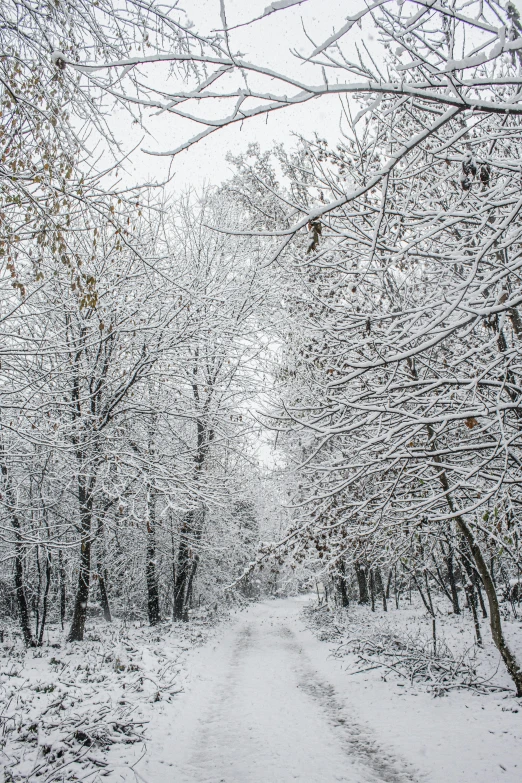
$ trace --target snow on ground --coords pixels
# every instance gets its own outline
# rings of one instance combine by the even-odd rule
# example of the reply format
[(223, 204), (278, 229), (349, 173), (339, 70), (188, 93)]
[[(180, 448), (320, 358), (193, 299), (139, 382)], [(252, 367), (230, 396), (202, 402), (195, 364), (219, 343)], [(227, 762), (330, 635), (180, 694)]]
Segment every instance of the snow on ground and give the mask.
[(171, 704), (183, 689), (186, 676), (184, 661), (188, 652), (207, 639), (212, 632), (212, 622), (203, 615), (188, 625), (164, 623), (153, 629), (136, 625), (91, 623), (84, 642), (71, 644), (64, 641), (64, 633), (56, 627), (51, 627), (43, 647), (26, 650), (22, 648), (16, 634), (10, 634), (0, 650), (0, 765), (5, 783), (31, 781), (108, 780), (113, 773), (119, 779), (136, 780), (130, 765), (146, 751), (147, 729), (151, 715), (162, 711), (164, 704)]
[[(288, 599), (261, 602), (238, 614), (212, 643), (191, 654), (187, 689), (168, 710), (169, 720), (156, 716), (150, 728), (151, 739), (146, 754), (136, 767), (143, 781), (154, 783), (171, 780), (180, 783), (305, 783), (346, 781), (350, 783), (416, 781), (426, 783), (519, 783), (522, 778), (522, 704), (508, 692), (485, 694), (464, 690), (436, 698), (420, 685), (412, 686), (389, 676), (384, 682), (382, 669), (350, 676), (346, 667), (356, 668), (357, 656), (333, 657), (337, 644), (324, 643), (306, 625), (302, 609), (310, 599)], [(422, 630), (421, 610), (408, 609), (388, 613), (392, 624)], [(467, 618), (449, 618), (463, 647), (472, 643), (472, 629)], [(382, 618), (363, 610), (367, 625)], [(500, 685), (509, 684), (499, 670)]]
[[(327, 677), (332, 666), (326, 646), (321, 649), (321, 668), (317, 669), (307, 650), (316, 644), (313, 635), (304, 628), (300, 615), (302, 603), (296, 599), (261, 602), (240, 613), (218, 640), (198, 651), (191, 659), (190, 687), (177, 702), (172, 723), (156, 718), (150, 732), (152, 737), (147, 754), (135, 768), (147, 783), (170, 779), (180, 783), (283, 783), (301, 781), (308, 783), (376, 781), (416, 781), (414, 769), (389, 748), (380, 747), (371, 729), (361, 723), (332, 687)], [(166, 776), (167, 766), (173, 777)]]
[[(35, 726), (32, 742), (16, 740), (16, 731), (7, 731), (9, 754), (19, 753), (19, 763), (9, 771), (6, 780), (80, 780), (137, 783), (333, 783), (340, 780), (349, 783), (519, 783), (522, 779), (522, 704), (507, 690), (485, 693), (461, 689), (436, 698), (424, 685), (376, 668), (352, 674), (362, 668), (359, 656), (344, 646), (340, 658), (334, 654), (351, 634), (385, 632), (428, 634), (432, 627), (417, 606), (373, 615), (356, 607), (343, 614), (332, 614), (330, 628), (337, 625), (338, 635), (321, 632), (329, 623), (311, 625), (310, 598), (265, 600), (237, 613), (208, 636), (208, 628), (200, 623), (126, 631), (108, 628), (103, 640), (26, 653), (24, 667), (12, 656), (1, 680), (8, 714), (31, 735), (30, 720)], [(439, 618), (437, 635), (450, 646), (473, 647), (472, 627), (467, 616)], [(94, 740), (82, 746), (83, 762), (69, 763), (72, 725)], [(475, 662), (482, 678), (497, 668), (495, 654), (488, 643)], [(62, 769), (37, 776), (38, 764), (64, 746)], [(520, 625), (508, 628), (522, 656)], [(500, 669), (493, 680), (501, 687), (509, 685)], [(120, 740), (104, 746), (103, 738)]]
[[(414, 600), (412, 606), (373, 614), (365, 607), (352, 606), (345, 614), (344, 626), (339, 626), (340, 612), (332, 613), (333, 621), (341, 632), (340, 637), (326, 644), (317, 629), (308, 647), (308, 653), (316, 666), (324, 666), (324, 647), (332, 652), (328, 662), (330, 683), (344, 697), (361, 720), (373, 728), (380, 741), (394, 748), (417, 767), (420, 780), (430, 783), (519, 783), (522, 779), (522, 700), (515, 698), (511, 682), (491, 641), (487, 621), (481, 622), (485, 648), (479, 651), (474, 644), (474, 630), (468, 611), (459, 616), (437, 616), (438, 645), (452, 651), (457, 660), (464, 658), (475, 665), (478, 682), (485, 681), (504, 689), (497, 692), (483, 692), (467, 689), (451, 690), (435, 698), (429, 684), (414, 682), (383, 668), (368, 669), (356, 653), (344, 653), (340, 643), (363, 634), (370, 638), (383, 631), (403, 639), (415, 640), (419, 647), (432, 641), (432, 620)], [(522, 657), (522, 623), (505, 623), (505, 630), (520, 661)]]

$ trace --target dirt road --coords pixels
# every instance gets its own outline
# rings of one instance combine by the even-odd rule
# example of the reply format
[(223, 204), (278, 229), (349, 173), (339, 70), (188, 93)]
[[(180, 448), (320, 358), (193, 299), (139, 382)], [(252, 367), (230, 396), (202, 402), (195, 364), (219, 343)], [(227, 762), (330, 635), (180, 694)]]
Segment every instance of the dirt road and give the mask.
[(302, 603), (295, 599), (263, 602), (242, 613), (215, 644), (202, 649), (196, 662), (191, 684), (180, 698), (174, 723), (169, 726), (150, 727), (153, 740), (143, 761), (137, 769), (147, 783), (162, 781), (176, 783), (332, 783), (364, 783), (372, 781), (399, 783), (418, 780), (416, 774), (406, 763), (379, 746), (368, 726), (362, 725), (325, 677), (324, 667), (319, 673), (306, 648), (314, 643), (311, 635), (305, 632), (299, 619)]

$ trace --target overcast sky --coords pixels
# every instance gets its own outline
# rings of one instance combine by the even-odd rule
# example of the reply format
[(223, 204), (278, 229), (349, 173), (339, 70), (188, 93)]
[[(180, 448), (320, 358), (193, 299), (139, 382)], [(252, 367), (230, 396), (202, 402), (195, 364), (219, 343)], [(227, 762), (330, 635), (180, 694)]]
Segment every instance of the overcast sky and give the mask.
[[(338, 139), (341, 110), (339, 98), (334, 96), (330, 99), (317, 101), (245, 122), (241, 129), (238, 125), (222, 130), (175, 158), (173, 164), (174, 178), (171, 188), (181, 190), (190, 185), (199, 188), (205, 181), (216, 184), (228, 176), (232, 170), (225, 160), (229, 150), (235, 153), (245, 150), (250, 143), (259, 142), (265, 149), (279, 142), (294, 144), (292, 133), (299, 133), (310, 138), (316, 132), (332, 141)], [(288, 51), (293, 47), (303, 52), (310, 52), (311, 44), (307, 41), (303, 28), (318, 42), (323, 41), (345, 22), (348, 6), (351, 14), (364, 4), (361, 0), (351, 0), (348, 4), (339, 0), (307, 0), (301, 5), (272, 15), (248, 27), (242, 27), (231, 34), (232, 49), (239, 51), (249, 60), (269, 65), (274, 69), (292, 73), (313, 83), (318, 80), (318, 74), (300, 63)], [(161, 119), (150, 118), (146, 125), (150, 133), (141, 146), (158, 151), (172, 149), (200, 130), (200, 126), (169, 116)], [(187, 0), (183, 5), (198, 31), (208, 32), (221, 26), (218, 0)], [(150, 177), (161, 179), (168, 170), (170, 158), (154, 158), (137, 150), (125, 167), (137, 181)], [(227, 21), (229, 26), (255, 18), (268, 6), (267, 0), (226, 0)], [(113, 127), (126, 148), (139, 143), (143, 133), (132, 126), (127, 115), (121, 112), (113, 116)], [(372, 30), (363, 30), (365, 37), (370, 43)]]
[[(230, 174), (231, 169), (226, 160), (227, 151), (238, 153), (245, 150), (250, 143), (259, 142), (264, 149), (280, 142), (290, 145), (296, 144), (291, 134), (298, 133), (310, 138), (316, 132), (334, 143), (339, 139), (340, 98), (333, 96), (275, 113), (268, 117), (264, 116), (219, 131), (173, 159), (152, 157), (140, 151), (139, 147), (159, 151), (172, 149), (200, 130), (201, 126), (171, 116), (147, 119), (148, 136), (141, 143), (142, 131), (132, 126), (127, 115), (122, 112), (113, 114), (112, 125), (126, 149), (139, 145), (126, 164), (127, 173), (137, 182), (148, 179), (163, 180), (171, 165), (175, 175), (169, 189), (175, 192), (193, 186), (199, 189), (205, 181), (216, 185)], [(312, 45), (307, 40), (305, 32), (319, 44), (346, 22), (347, 11), (352, 14), (365, 5), (363, 0), (306, 0), (300, 5), (274, 14), (249, 26), (239, 28), (231, 33), (231, 49), (241, 52), (245, 59), (268, 65), (273, 69), (288, 72), (312, 83), (318, 80), (318, 73), (309, 66), (301, 64), (289, 51), (294, 48), (303, 53), (310, 53)], [(204, 34), (221, 27), (219, 0), (185, 0), (183, 5), (196, 30)], [(267, 0), (225, 0), (228, 27), (253, 19), (261, 14), (268, 4)], [(378, 57), (379, 46), (370, 23), (366, 23), (358, 33)], [(516, 6), (522, 10), (522, 0), (514, 0)]]

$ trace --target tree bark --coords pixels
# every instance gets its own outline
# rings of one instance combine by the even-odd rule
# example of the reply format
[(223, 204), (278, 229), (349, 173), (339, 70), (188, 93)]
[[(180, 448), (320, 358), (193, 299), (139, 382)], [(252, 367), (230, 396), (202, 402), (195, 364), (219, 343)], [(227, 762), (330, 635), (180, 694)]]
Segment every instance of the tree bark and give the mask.
[(391, 586), (393, 573), (393, 569), (390, 567), (388, 574), (386, 590), (385, 597), (388, 600), (390, 600), (391, 592)]
[(344, 608), (349, 608), (348, 586), (346, 574), (346, 567), (345, 563), (343, 559), (341, 559), (339, 565), (338, 590), (341, 600), (341, 606)]
[(51, 582), (51, 560), (50, 553), (46, 550), (45, 557), (46, 555), (45, 570), (45, 586), (42, 601), (42, 611), (40, 624), (37, 641), (38, 646), (42, 646), (45, 626), (47, 617), (48, 603), (48, 598)]
[[(189, 511), (185, 514), (181, 530), (175, 574), (173, 610), (173, 619), (177, 621), (188, 621), (188, 603), (199, 561), (199, 557), (194, 551), (194, 546), (198, 544), (203, 534), (204, 516), (204, 508)], [(209, 428), (204, 417), (196, 419), (196, 442), (194, 478), (197, 483), (200, 479), (209, 448), (214, 438), (214, 429)], [(199, 355), (196, 351), (193, 373), (194, 372), (193, 392), (196, 403), (200, 403), (199, 387), (196, 380)]]
[(424, 572), (424, 578), (426, 590), (426, 594), (429, 604), (430, 608), (430, 612), (434, 618), (435, 616), (435, 612), (433, 604), (429, 582), (429, 576), (428, 571), (425, 567)]
[(482, 613), (483, 619), (487, 619), (488, 615), (485, 604), (480, 584), (480, 578), (476, 569), (473, 569), (473, 580), (474, 584), (478, 597)]
[(102, 514), (99, 516), (97, 530), (97, 540), (98, 544), (97, 551), (97, 558), (96, 569), (97, 573), (100, 598), (100, 605), (103, 611), (104, 619), (108, 622), (112, 622), (112, 617), (107, 588), (108, 577), (105, 565), (104, 530), (104, 516), (110, 504), (107, 504)]
[(152, 487), (148, 487), (148, 509), (147, 532), (146, 567), (147, 601), (149, 625), (154, 626), (160, 622), (160, 616), (159, 595), (156, 568), (156, 490)]
[(98, 581), (100, 593), (100, 602), (105, 620), (108, 622), (112, 622), (112, 617), (107, 589), (107, 571), (98, 563)]
[(448, 548), (448, 552), (445, 558), (447, 572), (454, 614), (460, 614), (460, 608), (459, 599), (454, 570), (454, 559), (453, 550), (450, 544)]
[(193, 560), (187, 587), (186, 595), (185, 608), (185, 615), (183, 619), (188, 622), (188, 609), (192, 607), (193, 591), (194, 581), (196, 574), (199, 562), (199, 556), (197, 553), (193, 559)]
[(183, 525), (181, 531), (181, 538), (179, 544), (175, 574), (173, 620), (182, 621), (187, 619), (185, 611), (186, 595), (190, 569), (190, 549), (188, 537), (191, 525), (190, 521), (194, 513), (190, 511), (185, 516)]
[(359, 594), (359, 604), (369, 604), (369, 599), (368, 588), (366, 576), (366, 569), (360, 563), (356, 563), (355, 566), (356, 576), (358, 584)]
[(378, 569), (377, 573), (381, 591), (382, 593), (382, 597), (383, 611), (387, 613), (387, 588), (384, 587), (382, 576), (380, 569)]
[(174, 588), (174, 604), (173, 619), (179, 621), (188, 621), (188, 604), (199, 561), (199, 557), (193, 555), (194, 546), (198, 543), (201, 538), (203, 525), (203, 508), (196, 511), (192, 510), (185, 514), (178, 551), (177, 561), (175, 571), (176, 578)]
[(79, 475), (78, 484), (78, 492), (81, 527), (81, 544), (78, 582), (74, 605), (72, 621), (67, 641), (83, 641), (89, 594), (92, 542), (92, 516), (93, 494), (95, 479), (92, 475), (88, 480)]
[(375, 586), (374, 571), (371, 567), (369, 574), (370, 587), (371, 605), (371, 611), (375, 613)]
[(15, 572), (14, 576), (15, 584), (15, 591), (23, 640), (26, 646), (31, 647), (36, 645), (31, 629), (29, 608), (25, 591), (24, 576), (24, 551), (20, 520), (17, 515), (10, 475), (5, 458), (4, 446), (0, 443), (0, 455), (2, 459), (0, 465), (1, 472), (4, 480), (4, 489), (15, 540), (15, 555), (14, 560)]
[(62, 631), (64, 627), (66, 611), (66, 595), (65, 572), (62, 549), (58, 550), (59, 574), (59, 585), (60, 607), (60, 620)]

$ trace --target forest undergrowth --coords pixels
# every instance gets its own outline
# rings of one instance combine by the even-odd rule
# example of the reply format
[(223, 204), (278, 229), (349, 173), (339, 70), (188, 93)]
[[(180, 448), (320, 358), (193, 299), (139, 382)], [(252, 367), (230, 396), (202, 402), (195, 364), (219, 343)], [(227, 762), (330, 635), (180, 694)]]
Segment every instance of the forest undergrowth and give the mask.
[[(347, 675), (355, 676), (371, 672), (378, 673), (383, 680), (393, 679), (400, 688), (407, 683), (411, 688), (427, 691), (434, 696), (445, 696), (452, 690), (467, 689), (481, 694), (511, 692), (499, 655), (489, 637), (478, 646), (474, 637), (474, 625), (470, 613), (457, 615), (448, 612), (443, 605), (436, 604), (436, 619), (426, 613), (419, 599), (415, 597), (402, 608), (389, 607), (387, 612), (370, 612), (368, 608), (352, 603), (348, 609), (315, 602), (303, 610), (306, 624), (320, 640), (330, 643), (332, 647), (331, 654), (345, 663)], [(505, 630), (516, 650), (522, 645), (522, 616), (515, 616), (511, 608), (505, 607)]]
[(172, 703), (183, 690), (186, 673), (185, 658), (188, 651), (207, 641), (220, 621), (227, 615), (227, 610), (202, 609), (193, 613), (190, 624), (165, 622), (151, 628), (139, 622), (125, 624), (119, 620), (109, 625), (100, 619), (90, 623), (83, 644), (67, 642), (59, 626), (49, 626), (46, 642), (39, 648), (24, 648), (14, 628), (7, 629), (0, 650), (0, 755), (5, 783), (33, 780), (49, 781), (100, 780), (116, 771), (130, 772), (129, 746), (134, 746), (132, 757), (138, 759), (146, 752), (149, 717), (161, 705)]

